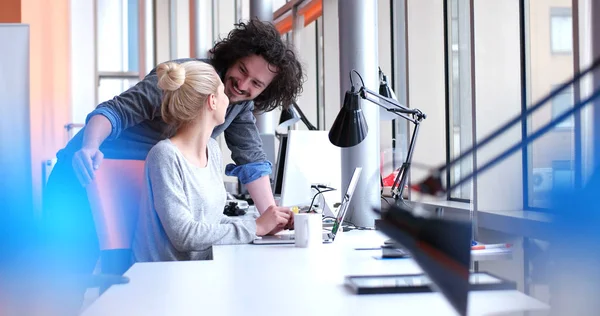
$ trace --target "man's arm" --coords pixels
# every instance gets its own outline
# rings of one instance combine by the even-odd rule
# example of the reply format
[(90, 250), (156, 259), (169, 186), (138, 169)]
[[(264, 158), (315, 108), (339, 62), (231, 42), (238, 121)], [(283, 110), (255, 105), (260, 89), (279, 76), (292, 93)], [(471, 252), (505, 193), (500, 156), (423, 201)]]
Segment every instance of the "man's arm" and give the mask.
[(244, 106), (244, 108), (235, 118), (225, 130), (224, 134), (226, 142), (231, 151), (231, 157), (236, 164), (240, 166), (252, 163), (267, 162), (267, 158), (262, 146), (262, 140), (258, 129), (256, 125), (256, 119), (253, 113), (253, 106), (251, 102), (251, 104), (239, 105), (234, 106)]
[(145, 120), (150, 120), (160, 114), (160, 109), (162, 93), (158, 87), (156, 74), (154, 69), (141, 81), (134, 86), (112, 99), (102, 103), (87, 116), (83, 139), (82, 148), (74, 154), (72, 163), (75, 174), (83, 186), (87, 186), (94, 178), (94, 171), (99, 168), (103, 158), (103, 154), (99, 149), (101, 145), (107, 138), (114, 139), (124, 130)]
[(110, 123), (111, 127), (110, 133), (106, 138), (113, 139), (118, 137), (123, 130), (136, 125), (146, 120), (151, 120), (160, 115), (160, 108), (162, 100), (162, 92), (158, 86), (158, 79), (155, 70), (152, 70), (144, 79), (132, 87), (112, 99), (99, 104), (96, 109), (87, 116), (86, 123), (86, 130), (91, 120), (95, 116), (103, 115)]
[(226, 171), (228, 175), (237, 176), (242, 183), (246, 185), (260, 215), (270, 206), (275, 204), (269, 178), (272, 171), (271, 164), (266, 159), (258, 129), (255, 124), (256, 120), (252, 111), (252, 106), (248, 105), (232, 122), (228, 128), (224, 132), (227, 144), (231, 151), (231, 155), (236, 165), (228, 165)]
[(246, 187), (252, 198), (259, 213), (259, 214), (263, 214), (269, 206), (275, 205), (275, 201), (273, 196), (272, 189), (270, 183), (269, 177), (270, 176), (266, 175), (246, 184)]

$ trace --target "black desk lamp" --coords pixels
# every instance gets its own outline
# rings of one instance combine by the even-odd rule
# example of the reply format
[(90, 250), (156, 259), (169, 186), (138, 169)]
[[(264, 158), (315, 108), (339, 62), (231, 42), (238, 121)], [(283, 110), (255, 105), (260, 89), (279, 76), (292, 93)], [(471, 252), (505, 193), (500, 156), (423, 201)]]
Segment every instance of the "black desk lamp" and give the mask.
[(315, 126), (310, 123), (298, 105), (294, 101), (288, 108), (282, 109), (279, 122), (278, 128), (287, 128), (291, 126), (299, 121), (303, 122), (309, 130), (318, 130)]
[[(392, 197), (397, 200), (403, 200), (403, 192), (405, 187), (419, 129), (421, 121), (427, 116), (419, 110), (408, 108), (400, 104), (395, 100), (389, 97), (393, 95), (388, 87), (386, 91), (380, 87), (380, 91), (388, 96), (383, 95), (370, 90), (365, 87), (361, 75), (355, 70), (350, 71), (351, 90), (346, 92), (343, 105), (330, 130), (329, 134), (329, 138), (332, 144), (339, 147), (351, 147), (360, 143), (366, 136), (368, 132), (368, 128), (361, 108), (359, 104), (359, 97), (367, 100), (380, 106), (389, 112), (399, 116), (414, 124), (414, 128), (405, 162), (401, 166), (393, 184), (391, 188)], [(355, 73), (361, 79), (361, 86), (356, 91), (352, 78), (352, 73)]]

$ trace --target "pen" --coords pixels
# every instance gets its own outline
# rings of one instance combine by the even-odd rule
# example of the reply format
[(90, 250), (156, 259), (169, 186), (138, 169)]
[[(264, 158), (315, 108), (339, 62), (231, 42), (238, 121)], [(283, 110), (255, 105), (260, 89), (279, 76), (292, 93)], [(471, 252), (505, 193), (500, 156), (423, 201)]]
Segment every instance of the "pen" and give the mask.
[(509, 248), (513, 246), (510, 244), (488, 244), (486, 245), (476, 245), (471, 247), (471, 250), (477, 250), (490, 249), (505, 248)]

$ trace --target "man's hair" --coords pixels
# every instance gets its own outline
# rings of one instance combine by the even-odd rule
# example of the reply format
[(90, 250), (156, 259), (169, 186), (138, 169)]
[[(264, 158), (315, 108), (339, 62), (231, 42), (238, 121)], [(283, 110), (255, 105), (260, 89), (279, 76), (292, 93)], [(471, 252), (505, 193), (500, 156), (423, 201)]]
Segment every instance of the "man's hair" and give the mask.
[(226, 71), (240, 59), (255, 54), (261, 56), (271, 65), (277, 67), (277, 73), (273, 80), (261, 94), (254, 99), (255, 110), (268, 112), (280, 106), (287, 108), (295, 101), (298, 94), (302, 92), (302, 85), (304, 81), (303, 69), (294, 52), (281, 38), (281, 36), (273, 24), (255, 19), (251, 19), (247, 23), (242, 22), (235, 24), (235, 28), (223, 39), (215, 44), (210, 51), (212, 65), (220, 72)]

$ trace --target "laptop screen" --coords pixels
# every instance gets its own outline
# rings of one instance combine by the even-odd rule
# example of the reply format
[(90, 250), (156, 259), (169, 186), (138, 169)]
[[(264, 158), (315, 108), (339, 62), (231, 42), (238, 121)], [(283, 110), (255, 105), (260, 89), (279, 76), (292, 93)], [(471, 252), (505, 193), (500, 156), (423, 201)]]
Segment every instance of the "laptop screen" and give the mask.
[(359, 168), (355, 168), (353, 175), (351, 179), (348, 187), (342, 199), (336, 219), (331, 232), (333, 239), (335, 236), (343, 222), (353, 195), (354, 191), (356, 187), (362, 171), (362, 168), (358, 167)]

